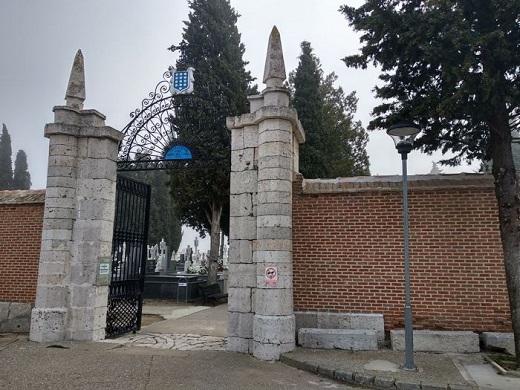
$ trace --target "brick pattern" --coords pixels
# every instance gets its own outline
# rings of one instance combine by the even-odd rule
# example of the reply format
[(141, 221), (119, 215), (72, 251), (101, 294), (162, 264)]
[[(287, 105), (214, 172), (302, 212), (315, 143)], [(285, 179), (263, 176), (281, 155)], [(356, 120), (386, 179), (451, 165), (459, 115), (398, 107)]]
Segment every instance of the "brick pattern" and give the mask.
[(0, 301), (24, 303), (34, 303), (35, 299), (37, 281), (41, 241), (44, 207), (45, 191), (0, 191), (0, 241)]
[[(294, 183), (293, 212), (294, 311), (317, 311), (363, 313), (380, 313), (385, 316), (385, 330), (403, 328), (404, 284), (402, 199), (400, 180), (390, 178), (344, 181), (302, 181), (301, 175)], [(411, 290), (415, 329), (494, 331), (511, 331), (511, 325), (498, 221), (498, 215), (492, 179), (481, 175), (459, 175), (424, 179), (411, 177), (409, 188), (409, 211)]]

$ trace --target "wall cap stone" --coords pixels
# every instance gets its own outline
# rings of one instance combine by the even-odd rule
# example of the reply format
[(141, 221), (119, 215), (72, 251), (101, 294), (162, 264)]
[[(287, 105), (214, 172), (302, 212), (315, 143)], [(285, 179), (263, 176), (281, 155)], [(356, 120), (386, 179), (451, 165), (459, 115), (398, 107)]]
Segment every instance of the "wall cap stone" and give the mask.
[[(394, 176), (370, 176), (348, 177), (332, 179), (303, 179), (302, 186), (302, 194), (346, 193), (352, 192), (381, 191), (402, 191), (402, 178), (399, 174)], [(412, 175), (408, 176), (408, 186), (409, 190), (434, 190), (450, 188), (494, 188), (494, 180), (492, 175), (487, 174), (463, 173), (457, 174), (444, 174)]]
[(45, 190), (11, 190), (7, 191), (0, 191), (0, 204), (36, 204), (41, 203), (42, 205), (45, 201)]

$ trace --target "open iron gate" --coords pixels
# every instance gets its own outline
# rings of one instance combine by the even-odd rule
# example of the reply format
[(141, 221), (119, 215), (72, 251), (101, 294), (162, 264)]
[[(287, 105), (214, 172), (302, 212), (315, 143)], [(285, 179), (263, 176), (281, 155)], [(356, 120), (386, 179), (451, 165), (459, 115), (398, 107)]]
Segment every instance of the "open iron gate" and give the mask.
[(109, 291), (107, 316), (106, 337), (113, 337), (127, 332), (140, 330), (141, 320), (145, 271), (147, 255), (147, 244), (150, 202), (150, 186), (118, 174), (117, 178), (114, 229), (112, 251), (112, 273)]

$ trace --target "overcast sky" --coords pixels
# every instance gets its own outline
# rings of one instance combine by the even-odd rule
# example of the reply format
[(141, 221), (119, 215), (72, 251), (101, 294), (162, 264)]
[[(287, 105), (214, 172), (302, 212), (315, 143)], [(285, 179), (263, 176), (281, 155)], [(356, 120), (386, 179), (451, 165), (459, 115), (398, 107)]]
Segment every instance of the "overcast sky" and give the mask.
[[(12, 138), (13, 160), (17, 150), (26, 150), (34, 190), (45, 188), (46, 178), (48, 141), (43, 135), (44, 125), (53, 121), (52, 106), (63, 105), (70, 70), (76, 50), (81, 49), (85, 58), (86, 90), (85, 108), (96, 109), (107, 116), (106, 124), (121, 130), (129, 120), (129, 113), (140, 106), (141, 102), (162, 78), (162, 74), (178, 57), (165, 49), (180, 42), (184, 23), (188, 16), (187, 0), (0, 0), (0, 123), (5, 123)], [(358, 6), (364, 2), (358, 0), (231, 0), (231, 4), (240, 15), (238, 26), (246, 49), (245, 58), (249, 63), (248, 68), (263, 90), (262, 80), (268, 36), (274, 24), (281, 34), (287, 73), (296, 68), (302, 40), (309, 41), (320, 59), (325, 73), (335, 72), (339, 76), (338, 83), (347, 92), (355, 90), (359, 99), (357, 118), (366, 127), (375, 103), (372, 90), (377, 81), (377, 70), (349, 70), (340, 59), (345, 56), (357, 52), (360, 42), (338, 10), (343, 3)], [(400, 174), (401, 163), (392, 141), (383, 131), (370, 132), (368, 150), (371, 173), (375, 175)], [(409, 157), (409, 174), (429, 173), (433, 162), (442, 159), (440, 155), (428, 156), (415, 151)], [(475, 171), (470, 167), (464, 166), (456, 168), (441, 168), (446, 172)]]

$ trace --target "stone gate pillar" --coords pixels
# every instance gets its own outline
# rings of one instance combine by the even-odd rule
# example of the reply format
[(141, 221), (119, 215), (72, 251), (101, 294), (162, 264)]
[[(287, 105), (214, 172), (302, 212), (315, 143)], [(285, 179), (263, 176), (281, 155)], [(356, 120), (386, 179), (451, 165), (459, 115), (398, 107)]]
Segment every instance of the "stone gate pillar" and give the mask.
[(49, 140), (49, 162), (36, 302), (31, 317), (30, 339), (34, 341), (83, 340), (99, 340), (105, 337), (108, 286), (105, 269), (101, 271), (102, 276), (98, 278), (99, 264), (111, 256), (111, 247), (115, 201), (116, 165), (119, 141), (123, 133), (105, 125), (105, 116), (95, 110), (84, 110), (85, 90), (83, 54), (79, 50), (74, 61), (66, 94), (66, 106), (54, 106), (55, 121), (45, 126), (45, 135)]
[(230, 270), (228, 344), (229, 350), (252, 353), (256, 357), (266, 360), (278, 360), (281, 353), (293, 350), (295, 346), (295, 319), (293, 311), (292, 236), (292, 185), (293, 175), (298, 169), (297, 164), (299, 143), (304, 142), (304, 133), (295, 110), (289, 107), (289, 92), (283, 85), (286, 76), (280, 37), (275, 26), (270, 36), (264, 75), (265, 90), (258, 96), (250, 97), (251, 113), (228, 119), (228, 126), (232, 132), (231, 205), (229, 264)]

